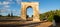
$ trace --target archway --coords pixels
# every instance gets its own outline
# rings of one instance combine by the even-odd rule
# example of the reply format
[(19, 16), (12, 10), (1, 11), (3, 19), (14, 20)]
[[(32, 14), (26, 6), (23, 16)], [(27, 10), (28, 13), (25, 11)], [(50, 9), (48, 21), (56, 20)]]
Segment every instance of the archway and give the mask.
[(28, 10), (26, 12), (26, 16), (27, 14), (26, 18), (28, 21), (32, 21), (33, 19), (32, 15), (33, 17), (33, 10), (31, 6), (29, 6), (25, 9)]
[(38, 10), (39, 3), (37, 2), (21, 2), (21, 8), (22, 6), (21, 11), (21, 19), (24, 20), (28, 20), (26, 18), (27, 14), (26, 16), (27, 12), (26, 14), (27, 8), (32, 7), (33, 11), (33, 21), (36, 22), (40, 22), (39, 15), (39, 8)]

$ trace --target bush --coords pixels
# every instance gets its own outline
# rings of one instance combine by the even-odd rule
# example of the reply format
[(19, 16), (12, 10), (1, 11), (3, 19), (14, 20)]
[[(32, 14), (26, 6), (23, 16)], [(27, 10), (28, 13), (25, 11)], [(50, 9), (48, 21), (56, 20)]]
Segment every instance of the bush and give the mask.
[(48, 21), (51, 21), (51, 23), (53, 19), (53, 15), (52, 15), (48, 17)]

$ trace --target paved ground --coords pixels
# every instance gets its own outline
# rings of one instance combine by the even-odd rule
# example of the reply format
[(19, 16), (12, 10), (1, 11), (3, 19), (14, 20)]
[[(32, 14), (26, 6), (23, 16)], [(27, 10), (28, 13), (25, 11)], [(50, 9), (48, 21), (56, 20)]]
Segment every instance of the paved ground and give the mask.
[(21, 23), (22, 22), (18, 22), (14, 21), (15, 22), (0, 22), (0, 27), (51, 27), (52, 23), (50, 22), (42, 22), (44, 23), (40, 22), (32, 23), (30, 21)]
[(39, 25), (35, 27), (52, 27), (52, 22), (45, 22), (43, 23), (42, 23)]

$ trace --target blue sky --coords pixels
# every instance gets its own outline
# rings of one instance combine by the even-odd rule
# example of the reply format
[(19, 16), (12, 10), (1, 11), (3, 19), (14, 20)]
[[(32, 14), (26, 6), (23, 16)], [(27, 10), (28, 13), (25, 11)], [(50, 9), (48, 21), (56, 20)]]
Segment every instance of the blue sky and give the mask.
[[(18, 16), (22, 15), (21, 14), (20, 11), (21, 13), (21, 2), (39, 2), (39, 13), (43, 13), (47, 12), (51, 10), (54, 10), (59, 9), (60, 11), (60, 0), (0, 0), (0, 11), (1, 13), (0, 14), (4, 15), (4, 16), (12, 12), (13, 12), (13, 15)], [(27, 10), (27, 14), (31, 16), (33, 13), (32, 8), (28, 8)]]

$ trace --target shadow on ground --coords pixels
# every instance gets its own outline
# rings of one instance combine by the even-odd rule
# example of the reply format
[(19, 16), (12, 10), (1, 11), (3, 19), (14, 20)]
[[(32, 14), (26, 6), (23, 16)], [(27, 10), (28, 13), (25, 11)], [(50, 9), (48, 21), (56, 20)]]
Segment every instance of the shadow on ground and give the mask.
[(47, 27), (53, 27), (52, 23), (50, 26)]
[(12, 24), (0, 24), (0, 27), (34, 27), (41, 24), (40, 23), (39, 21), (38, 23), (34, 23), (28, 24), (18, 24), (20, 25)]

